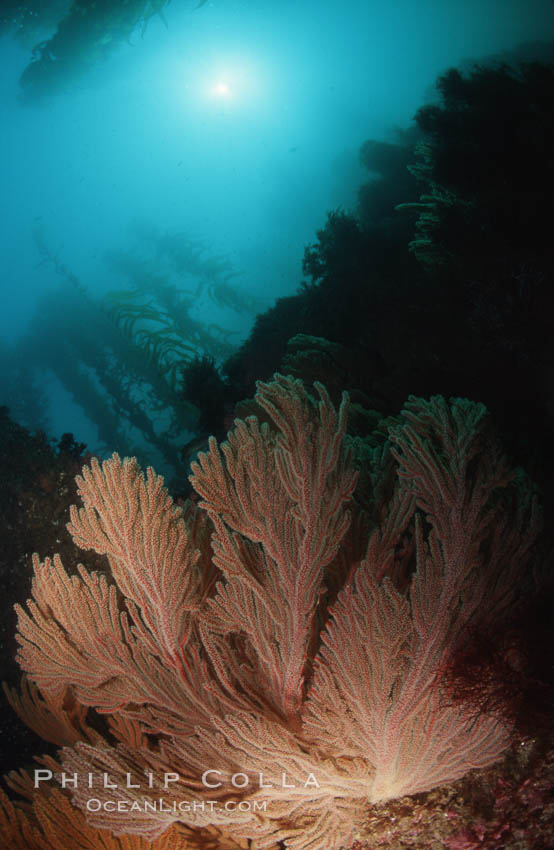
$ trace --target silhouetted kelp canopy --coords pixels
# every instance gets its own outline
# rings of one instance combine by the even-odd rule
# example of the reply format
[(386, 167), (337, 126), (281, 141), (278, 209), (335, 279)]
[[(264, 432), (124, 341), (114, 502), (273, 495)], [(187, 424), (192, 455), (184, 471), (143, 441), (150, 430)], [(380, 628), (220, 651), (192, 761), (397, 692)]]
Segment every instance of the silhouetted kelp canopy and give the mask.
[[(29, 0), (25, 2), (18, 0), (4, 0), (0, 21), (0, 30), (14, 31), (19, 40), (32, 50), (32, 59), (24, 70), (20, 80), (23, 98), (28, 101), (38, 100), (62, 90), (74, 79), (79, 77), (109, 54), (119, 44), (128, 40), (139, 25), (143, 36), (152, 17), (159, 16), (167, 26), (164, 11), (170, 0)], [(202, 6), (206, 0), (200, 0), (196, 7)]]

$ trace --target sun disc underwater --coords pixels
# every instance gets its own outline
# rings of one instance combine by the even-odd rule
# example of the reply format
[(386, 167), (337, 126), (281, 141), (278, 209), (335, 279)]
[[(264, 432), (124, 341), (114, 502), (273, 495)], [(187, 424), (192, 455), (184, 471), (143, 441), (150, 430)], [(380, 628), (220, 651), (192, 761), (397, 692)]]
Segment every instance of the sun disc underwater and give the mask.
[(211, 90), (212, 95), (219, 97), (223, 97), (228, 96), (231, 92), (229, 85), (225, 82), (220, 81), (213, 86)]

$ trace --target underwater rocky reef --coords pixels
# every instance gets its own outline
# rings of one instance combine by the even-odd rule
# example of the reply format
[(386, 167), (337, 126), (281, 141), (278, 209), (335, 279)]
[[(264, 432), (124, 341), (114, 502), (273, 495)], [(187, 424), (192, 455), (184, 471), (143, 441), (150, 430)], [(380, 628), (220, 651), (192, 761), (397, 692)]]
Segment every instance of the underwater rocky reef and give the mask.
[[(439, 101), (418, 110), (414, 126), (389, 142), (366, 140), (359, 155), (372, 178), (360, 190), (357, 212), (333, 211), (305, 253), (300, 290), (257, 316), (250, 337), (233, 353), (224, 332), (195, 325), (187, 305), (155, 265), (186, 263), (212, 297), (237, 311), (255, 308), (236, 288), (224, 260), (201, 273), (206, 258), (182, 237), (153, 231), (157, 254), (148, 269), (128, 256), (111, 256), (135, 288), (93, 308), (69, 270), (43, 248), (82, 309), (106, 329), (101, 348), (85, 335), (59, 334), (103, 380), (103, 402), (136, 417), (126, 362), (136, 363), (135, 381), (148, 382), (151, 413), (165, 405), (173, 412), (168, 434), (159, 436), (147, 414), (140, 427), (170, 466), (184, 468), (181, 451), (195, 431), (190, 479), (175, 479), (170, 493), (155, 471), (117, 453), (101, 464), (68, 434), (55, 446), (43, 435), (32, 436), (2, 412), (8, 552), (3, 568), (11, 579), (36, 549), (32, 594), (26, 605), (22, 577), (17, 575), (18, 661), (25, 677), (19, 691), (10, 675), (9, 699), (18, 716), (52, 747), (42, 757), (7, 776), (12, 796), (1, 795), (0, 834), (10, 848), (131, 850), (365, 850), (369, 847), (532, 850), (554, 844), (551, 646), (554, 383), (553, 303), (554, 65), (531, 62), (478, 65), (445, 73), (438, 81)], [(44, 317), (60, 313), (44, 303)]]

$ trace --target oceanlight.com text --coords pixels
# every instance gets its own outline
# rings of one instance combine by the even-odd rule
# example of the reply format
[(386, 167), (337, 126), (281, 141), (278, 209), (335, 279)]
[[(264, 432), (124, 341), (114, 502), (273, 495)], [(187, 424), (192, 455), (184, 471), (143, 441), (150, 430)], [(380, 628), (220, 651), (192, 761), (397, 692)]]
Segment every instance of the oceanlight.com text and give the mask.
[(267, 808), (267, 801), (258, 800), (250, 801), (205, 801), (193, 800), (167, 801), (162, 798), (155, 800), (130, 801), (124, 800), (101, 800), (97, 798), (90, 798), (85, 805), (88, 812), (97, 812), (101, 810), (107, 812), (130, 813), (157, 813), (161, 812), (174, 814), (183, 813), (225, 812), (231, 815), (236, 812), (265, 812)]

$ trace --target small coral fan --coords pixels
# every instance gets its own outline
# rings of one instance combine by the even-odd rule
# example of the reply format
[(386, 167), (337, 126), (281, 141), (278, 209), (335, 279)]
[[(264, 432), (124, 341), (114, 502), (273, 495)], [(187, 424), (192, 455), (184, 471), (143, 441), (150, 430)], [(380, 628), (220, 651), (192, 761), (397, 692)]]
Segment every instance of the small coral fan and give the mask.
[(457, 650), (452, 653), (443, 675), (444, 696), (454, 704), (473, 705), (476, 713), (496, 714), (521, 735), (535, 737), (544, 729), (551, 728), (551, 708), (554, 703), (554, 681), (552, 672), (551, 651), (554, 634), (551, 618), (551, 608), (554, 597), (552, 582), (547, 579), (529, 576), (532, 581), (524, 582), (511, 609), (499, 620), (483, 625), (467, 633)]

